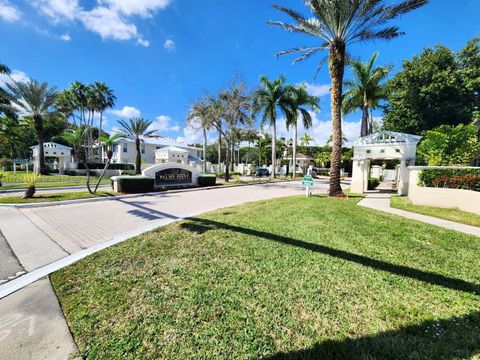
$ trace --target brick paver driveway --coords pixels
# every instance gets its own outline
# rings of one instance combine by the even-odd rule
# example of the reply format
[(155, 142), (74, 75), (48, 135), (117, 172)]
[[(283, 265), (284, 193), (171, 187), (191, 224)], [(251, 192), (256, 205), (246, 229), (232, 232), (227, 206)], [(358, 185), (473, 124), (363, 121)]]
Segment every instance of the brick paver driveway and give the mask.
[[(137, 231), (145, 227), (160, 226), (172, 219), (190, 216), (220, 208), (252, 201), (301, 194), (303, 190), (300, 182), (282, 182), (275, 183), (203, 190), (175, 192), (167, 192), (156, 195), (137, 197), (124, 199), (35, 208), (27, 208), (20, 211), (66, 252), (70, 254), (130, 232)], [(325, 192), (328, 186), (326, 180), (318, 180), (315, 187), (317, 192)]]

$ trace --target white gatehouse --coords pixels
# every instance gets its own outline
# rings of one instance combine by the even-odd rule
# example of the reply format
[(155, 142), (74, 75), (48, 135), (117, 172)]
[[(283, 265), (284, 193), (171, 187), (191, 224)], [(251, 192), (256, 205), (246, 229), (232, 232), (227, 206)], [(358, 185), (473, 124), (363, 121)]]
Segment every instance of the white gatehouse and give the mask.
[(367, 190), (370, 171), (370, 162), (373, 160), (398, 160), (399, 164), (396, 169), (395, 180), (398, 193), (405, 196), (408, 192), (409, 175), (408, 166), (415, 165), (416, 153), (416, 149), (417, 145), (421, 139), (421, 136), (400, 133), (389, 131), (381, 131), (361, 138), (353, 143), (353, 150), (354, 154), (353, 158), (351, 191), (354, 193), (363, 193)]

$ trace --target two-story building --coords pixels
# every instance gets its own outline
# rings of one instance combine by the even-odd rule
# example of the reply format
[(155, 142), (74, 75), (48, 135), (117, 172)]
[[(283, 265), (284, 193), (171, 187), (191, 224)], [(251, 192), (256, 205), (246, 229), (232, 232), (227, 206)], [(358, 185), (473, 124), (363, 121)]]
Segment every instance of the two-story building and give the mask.
[[(183, 156), (181, 159), (186, 164), (193, 162), (194, 163), (200, 162), (203, 157), (203, 153), (202, 149), (187, 145), (168, 138), (154, 137), (156, 138), (144, 138), (140, 145), (142, 160), (148, 164), (155, 164), (161, 159), (163, 155), (156, 155), (157, 150), (168, 148), (175, 148), (181, 152)], [(136, 158), (136, 153), (135, 140), (128, 138), (119, 138), (114, 144), (112, 162), (117, 163), (134, 163)], [(161, 154), (169, 152), (161, 151)], [(181, 158), (176, 158), (175, 162)], [(174, 159), (168, 159), (171, 161)]]

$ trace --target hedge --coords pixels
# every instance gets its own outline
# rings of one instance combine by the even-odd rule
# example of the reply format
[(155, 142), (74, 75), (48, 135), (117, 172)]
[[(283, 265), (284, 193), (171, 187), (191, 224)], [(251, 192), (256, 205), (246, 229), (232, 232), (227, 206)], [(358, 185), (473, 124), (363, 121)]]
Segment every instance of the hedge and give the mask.
[(375, 178), (369, 178), (368, 181), (368, 185), (367, 189), (369, 190), (373, 190), (377, 188), (380, 183), (379, 179)]
[[(135, 170), (135, 166), (133, 164), (117, 163), (111, 163), (108, 168), (110, 170)], [(104, 169), (105, 165), (104, 163), (88, 163), (89, 170), (93, 170)], [(78, 163), (77, 169), (82, 170), (86, 169), (83, 163)]]
[(117, 176), (116, 179), (118, 186), (118, 192), (123, 193), (137, 193), (154, 192), (154, 179), (149, 177), (141, 176)]
[(456, 169), (448, 168), (443, 169), (439, 168), (435, 168), (431, 169), (423, 169), (419, 175), (419, 186), (432, 187), (452, 188), (457, 189), (465, 189), (469, 190), (480, 191), (480, 168), (460, 168)]
[(198, 186), (202, 187), (207, 186), (212, 186), (216, 185), (216, 175), (214, 174), (202, 174), (204, 175), (199, 175), (198, 180)]

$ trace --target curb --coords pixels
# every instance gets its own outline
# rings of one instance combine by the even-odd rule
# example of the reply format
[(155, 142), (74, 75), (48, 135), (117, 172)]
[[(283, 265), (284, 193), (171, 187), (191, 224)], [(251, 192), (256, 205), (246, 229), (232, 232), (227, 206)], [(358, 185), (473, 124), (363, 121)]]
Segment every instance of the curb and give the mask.
[(140, 194), (133, 194), (119, 195), (95, 198), (91, 198), (50, 202), (27, 203), (19, 204), (0, 204), (0, 208), (20, 209), (25, 208), (30, 208), (47, 207), (94, 202), (103, 201), (109, 201), (121, 199), (127, 199), (131, 198), (161, 195), (167, 193), (174, 193), (189, 192), (207, 190), (225, 189), (234, 187), (247, 186), (259, 185), (277, 183), (290, 182), (299, 181), (297, 180), (281, 180), (277, 181), (269, 181), (254, 183), (243, 183), (224, 186), (218, 186), (200, 187), (183, 189), (159, 191)]

